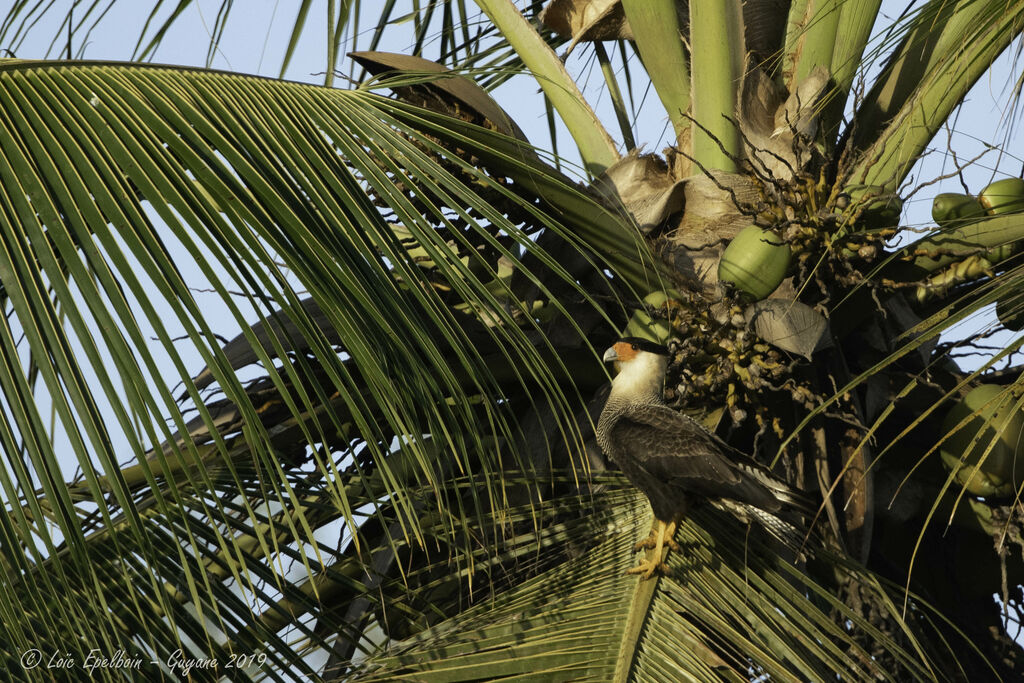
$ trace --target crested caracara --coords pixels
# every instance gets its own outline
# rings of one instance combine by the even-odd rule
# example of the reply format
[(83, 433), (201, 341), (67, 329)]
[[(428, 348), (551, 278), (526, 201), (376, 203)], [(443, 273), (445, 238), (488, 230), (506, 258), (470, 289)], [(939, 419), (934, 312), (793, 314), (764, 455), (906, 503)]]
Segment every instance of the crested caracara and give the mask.
[(799, 533), (793, 525), (778, 516), (796, 506), (807, 508), (803, 497), (746, 456), (728, 457), (724, 452), (732, 450), (695, 420), (668, 407), (663, 400), (663, 385), (670, 354), (664, 346), (640, 338), (622, 338), (606, 351), (603, 358), (605, 362), (615, 361), (619, 370), (597, 426), (597, 440), (606, 455), (620, 467), (628, 479), (648, 497), (656, 521), (650, 536), (635, 547), (653, 549), (653, 553), (639, 565), (629, 570), (645, 579), (666, 569), (662, 562), (663, 548), (679, 549), (673, 539), (677, 525), (692, 503), (705, 500), (746, 520), (755, 519), (776, 536), (791, 539)]

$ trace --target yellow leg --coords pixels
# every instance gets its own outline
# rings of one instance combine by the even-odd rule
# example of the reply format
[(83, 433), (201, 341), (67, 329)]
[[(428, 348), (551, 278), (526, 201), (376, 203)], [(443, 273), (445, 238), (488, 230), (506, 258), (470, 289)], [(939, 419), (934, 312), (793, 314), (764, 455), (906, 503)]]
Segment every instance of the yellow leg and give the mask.
[(663, 561), (664, 548), (667, 546), (674, 550), (678, 550), (678, 545), (672, 540), (677, 527), (676, 521), (666, 523), (658, 519), (650, 537), (637, 546), (650, 547), (646, 545), (653, 538), (653, 548), (646, 558), (637, 566), (627, 570), (627, 574), (640, 574), (640, 580), (648, 580), (657, 572), (664, 574), (668, 573), (668, 568)]
[[(636, 543), (634, 547), (634, 552), (638, 552), (642, 550), (651, 550), (655, 548), (656, 544), (656, 540), (659, 530), (666, 524), (654, 518), (648, 537)], [(663, 540), (663, 544), (673, 551), (679, 552), (680, 546), (673, 540), (674, 532), (677, 526), (674, 521), (671, 525), (671, 531), (667, 532)]]

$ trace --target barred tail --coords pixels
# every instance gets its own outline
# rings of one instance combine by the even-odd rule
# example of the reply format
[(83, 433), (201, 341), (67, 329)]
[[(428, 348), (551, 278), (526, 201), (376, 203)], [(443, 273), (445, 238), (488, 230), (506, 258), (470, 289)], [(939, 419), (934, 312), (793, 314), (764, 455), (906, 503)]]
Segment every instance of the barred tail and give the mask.
[(775, 477), (767, 470), (757, 465), (744, 462), (734, 462), (735, 466), (746, 475), (751, 477), (761, 485), (769, 490), (782, 505), (784, 509), (796, 515), (808, 518), (812, 518), (816, 515), (817, 507), (806, 495), (795, 489), (785, 482)]
[(808, 532), (776, 514), (765, 511), (755, 506), (748, 504), (726, 499), (710, 501), (713, 506), (729, 513), (746, 523), (756, 522), (772, 536), (789, 548), (797, 552), (803, 552), (808, 538)]

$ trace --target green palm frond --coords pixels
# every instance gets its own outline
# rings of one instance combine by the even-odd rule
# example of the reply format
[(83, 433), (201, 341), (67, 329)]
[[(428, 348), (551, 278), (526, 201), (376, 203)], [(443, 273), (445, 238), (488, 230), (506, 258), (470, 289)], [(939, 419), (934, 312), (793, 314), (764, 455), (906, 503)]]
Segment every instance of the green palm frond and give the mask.
[[(110, 642), (124, 644), (138, 619), (170, 619), (195, 641), (208, 640), (207, 618), (223, 633), (266, 639), (272, 632), (249, 632), (241, 597), (231, 603), (220, 584), (228, 578), (249, 598), (270, 605), (286, 586), (276, 562), (290, 553), (308, 578), (323, 570), (328, 551), (316, 539), (316, 529), (340, 517), (345, 535), (356, 539), (366, 514), (387, 500), (408, 543), (425, 543), (421, 507), (398, 493), (415, 480), (432, 491), (450, 543), (466, 532), (464, 524), (509, 495), (502, 473), (508, 466), (529, 469), (549, 456), (522, 450), (518, 415), (541, 403), (553, 411), (552, 446), (579, 443), (580, 367), (602, 373), (586, 336), (606, 319), (579, 279), (608, 281), (605, 263), (575, 231), (583, 216), (607, 215), (604, 225), (628, 236), (628, 224), (545, 165), (503, 154), (500, 166), (532, 181), (514, 186), (473, 166), (429, 137), (444, 126), (374, 95), (191, 70), (95, 64), (8, 63), (0, 67), (0, 106), (9, 114), (0, 133), (4, 257), (0, 275), (4, 299), (4, 486), (10, 514), (4, 558), (23, 572), (5, 576), (5, 586), (36, 619), (53, 612), (52, 602), (75, 597), (47, 589), (42, 577), (77, 575), (83, 596), (96, 584), (108, 587), (69, 613), (83, 625), (93, 623), (103, 604), (125, 615)], [(213, 289), (240, 337), (222, 349), (196, 289)], [(453, 474), (479, 476), (484, 488), (468, 498), (445, 493), (443, 481)], [(302, 501), (312, 485), (332, 502), (332, 515), (319, 519)], [(535, 240), (542, 230), (562, 237), (558, 254), (547, 253)], [(574, 208), (558, 216), (540, 191), (571, 199)], [(235, 371), (257, 361), (266, 377), (242, 383)], [(555, 325), (567, 334), (559, 345), (546, 340), (541, 327)], [(140, 581), (153, 587), (144, 602), (128, 599)], [(473, 127), (448, 123), (471, 149)], [(41, 410), (53, 405), (52, 429)], [(129, 558), (112, 548), (133, 547)], [(209, 536), (211, 528), (238, 530)]]
[(934, 1), (925, 5), (908, 20), (902, 42), (891, 57), (884, 72), (860, 105), (849, 129), (853, 136), (852, 146), (864, 154), (850, 174), (852, 182), (870, 186), (884, 186), (896, 190), (924, 149), (975, 83), (1024, 28), (1024, 7), (1019, 3), (992, 2), (974, 3), (951, 3)]
[[(854, 680), (945, 680), (922, 651), (914, 631), (930, 631), (926, 606), (915, 602), (915, 611), (924, 610), (900, 630), (886, 632), (850, 610), (791, 563), (762, 545), (767, 541), (718, 511), (697, 511), (676, 536), (683, 550), (670, 555), (671, 576), (644, 583), (626, 574), (636, 533), (651, 521), (644, 498), (611, 477), (589, 495), (549, 500), (535, 514), (544, 515), (545, 508), (562, 506), (570, 512), (560, 523), (540, 526), (540, 555), (565, 558), (546, 569), (506, 562), (506, 570), (523, 575), (506, 583), (499, 574), (490, 573), (477, 605), (356, 662), (351, 680), (477, 681), (499, 671), (518, 680), (747, 680), (764, 674), (782, 680), (820, 680), (840, 672)], [(879, 624), (903, 624), (887, 592), (900, 593), (866, 580), (878, 592), (864, 598), (877, 601)], [(864, 571), (849, 566), (847, 576), (865, 580)], [(436, 604), (437, 614), (452, 614), (452, 606)]]

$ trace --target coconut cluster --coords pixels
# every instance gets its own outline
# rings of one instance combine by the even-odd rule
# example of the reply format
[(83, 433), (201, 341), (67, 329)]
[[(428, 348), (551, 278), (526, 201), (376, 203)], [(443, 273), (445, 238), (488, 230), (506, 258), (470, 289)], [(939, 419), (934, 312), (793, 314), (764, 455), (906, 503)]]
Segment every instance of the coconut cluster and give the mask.
[(781, 436), (783, 427), (771, 413), (772, 396), (782, 391), (801, 405), (816, 406), (818, 399), (792, 378), (792, 369), (798, 361), (792, 360), (783, 352), (760, 339), (750, 328), (744, 313), (744, 307), (738, 302), (721, 302), (710, 307), (699, 294), (680, 290), (670, 290), (649, 296), (645, 309), (636, 313), (627, 330), (660, 330), (662, 339), (673, 337), (670, 347), (674, 353), (668, 369), (666, 384), (667, 400), (676, 407), (703, 405), (725, 405), (734, 424), (743, 424), (752, 414), (759, 430), (770, 427)]

